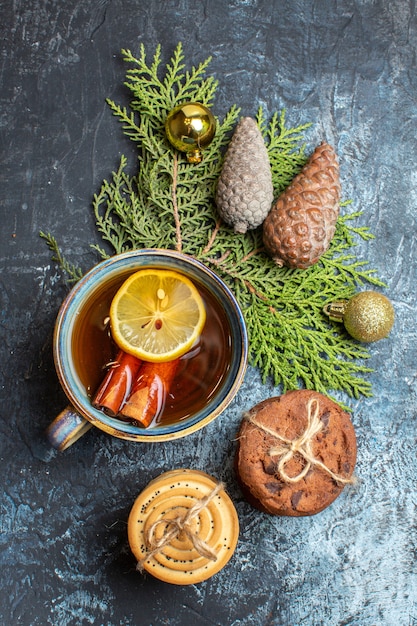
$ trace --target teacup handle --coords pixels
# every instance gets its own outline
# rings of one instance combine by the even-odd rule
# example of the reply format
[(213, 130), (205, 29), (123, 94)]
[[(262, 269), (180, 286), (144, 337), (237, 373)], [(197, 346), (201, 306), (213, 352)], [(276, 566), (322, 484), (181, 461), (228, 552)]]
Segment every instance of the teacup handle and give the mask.
[(71, 405), (68, 405), (53, 421), (46, 430), (46, 434), (49, 441), (53, 447), (61, 451), (65, 450), (69, 447), (85, 434), (93, 425), (78, 413)]

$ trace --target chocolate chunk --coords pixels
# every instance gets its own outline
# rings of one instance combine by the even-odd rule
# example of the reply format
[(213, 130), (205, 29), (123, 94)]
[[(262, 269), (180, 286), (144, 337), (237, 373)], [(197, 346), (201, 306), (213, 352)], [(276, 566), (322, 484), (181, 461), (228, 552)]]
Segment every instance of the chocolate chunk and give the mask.
[(262, 465), (263, 463), (264, 472), (269, 475), (274, 475), (276, 471), (276, 463), (269, 457), (267, 457), (263, 460)]
[(294, 510), (295, 509), (296, 509), (299, 502), (303, 494), (303, 492), (301, 491), (297, 491), (291, 495), (291, 504)]
[(327, 428), (329, 424), (330, 418), (330, 411), (325, 411), (320, 417), (320, 419), (322, 422), (325, 428)]
[(277, 482), (268, 482), (264, 484), (266, 488), (270, 493), (276, 494), (279, 494), (283, 487), (283, 485)]

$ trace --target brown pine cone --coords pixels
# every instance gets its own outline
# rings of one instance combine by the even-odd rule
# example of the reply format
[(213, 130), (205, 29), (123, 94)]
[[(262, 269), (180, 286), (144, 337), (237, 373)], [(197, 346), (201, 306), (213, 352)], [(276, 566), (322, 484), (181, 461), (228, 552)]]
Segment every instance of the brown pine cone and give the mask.
[(339, 177), (339, 166), (337, 156), (333, 148), (324, 141), (317, 147), (304, 167), (284, 192), (280, 195), (263, 223), (263, 237), (265, 248), (277, 265), (305, 269), (316, 263), (327, 250), (334, 235), (338, 216), (341, 189)]

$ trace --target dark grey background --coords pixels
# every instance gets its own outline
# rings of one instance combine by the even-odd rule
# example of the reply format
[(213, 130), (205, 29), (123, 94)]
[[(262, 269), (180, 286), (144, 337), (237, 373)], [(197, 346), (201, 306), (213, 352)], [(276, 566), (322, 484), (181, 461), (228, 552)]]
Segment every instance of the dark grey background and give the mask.
[[(417, 87), (416, 64), (417, 11), (413, 0), (275, 1), (112, 0), (4, 0), (1, 5), (1, 157), (0, 180), (1, 214), (1, 416), (0, 623), (6, 625), (168, 625), (287, 626), (300, 625), (410, 626), (417, 623), (416, 528), (416, 160)], [(235, 401), (219, 419), (191, 437), (168, 444), (135, 444), (114, 439), (94, 429), (64, 454), (53, 453), (44, 442), (43, 429), (66, 403), (53, 368), (51, 348), (54, 319), (68, 287), (38, 235), (41, 229), (53, 232), (67, 257), (87, 271), (97, 259), (88, 244), (99, 241), (91, 211), (92, 196), (126, 153), (134, 164), (134, 151), (105, 103), (105, 96), (127, 104), (123, 83), (126, 67), (119, 52), (123, 46), (136, 53), (143, 41), (151, 58), (157, 43), (162, 43), (164, 61), (168, 60), (179, 40), (183, 42), (188, 67), (214, 56), (209, 69), (220, 81), (214, 112), (221, 117), (234, 102), (252, 117), (261, 103), (267, 115), (286, 107), (289, 125), (314, 122), (306, 134), (309, 153), (323, 138), (334, 145), (340, 157), (343, 192), (363, 214), (356, 224), (369, 226), (377, 238), (356, 247), (357, 258), (369, 260), (385, 283), (398, 315), (391, 337), (370, 347), (374, 396), (351, 403), (358, 440), (357, 487), (345, 491), (331, 507), (318, 516), (303, 519), (273, 518), (253, 510), (241, 497), (232, 469), (235, 433), (243, 410), (280, 390), (261, 384), (258, 372), (249, 368), (244, 384)], [(155, 474), (181, 466), (201, 468), (224, 480), (236, 504), (241, 524), (240, 540), (233, 560), (220, 574), (202, 584), (185, 588), (169, 586), (138, 574), (127, 544), (126, 519), (136, 495)]]

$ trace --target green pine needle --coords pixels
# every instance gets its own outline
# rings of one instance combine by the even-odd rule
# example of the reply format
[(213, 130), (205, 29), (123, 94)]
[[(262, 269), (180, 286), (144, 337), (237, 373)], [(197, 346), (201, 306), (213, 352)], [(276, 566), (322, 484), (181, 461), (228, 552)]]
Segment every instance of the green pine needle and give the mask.
[(41, 238), (45, 239), (46, 242), (49, 249), (53, 252), (52, 261), (56, 262), (61, 269), (67, 274), (69, 283), (75, 283), (82, 278), (83, 274), (82, 270), (78, 267), (70, 263), (62, 254), (59, 247), (57, 240), (49, 233), (45, 233), (42, 231), (39, 233)]
[[(133, 176), (127, 173), (127, 159), (122, 155), (119, 167), (94, 197), (93, 206), (97, 227), (105, 243), (116, 253), (145, 247), (175, 249), (195, 257), (214, 269), (233, 290), (243, 310), (250, 340), (250, 362), (260, 369), (264, 382), (269, 377), (285, 391), (304, 386), (327, 394), (336, 390), (346, 392), (350, 397), (371, 396), (371, 384), (364, 376), (371, 371), (364, 363), (369, 357), (367, 349), (347, 335), (342, 325), (330, 322), (322, 310), (327, 302), (351, 297), (363, 285), (384, 286), (366, 261), (357, 259), (353, 250), (359, 239), (370, 240), (373, 236), (366, 227), (356, 227), (351, 224), (361, 212), (344, 213), (339, 219), (331, 247), (318, 263), (307, 270), (280, 268), (263, 252), (261, 229), (238, 235), (219, 220), (213, 200), (217, 181), (221, 171), (223, 155), (239, 117), (240, 109), (233, 105), (222, 121), (218, 120), (214, 140), (204, 151), (204, 158), (200, 164), (188, 164), (185, 154), (178, 154), (167, 140), (164, 127), (166, 116), (173, 107), (186, 101), (196, 101), (206, 105), (212, 104), (218, 84), (212, 77), (204, 76), (211, 58), (186, 72), (182, 47), (179, 43), (169, 63), (161, 70), (161, 47), (157, 48), (149, 65), (143, 45), (137, 58), (128, 50), (122, 50), (125, 61), (130, 64), (125, 84), (133, 96), (129, 108), (121, 107), (111, 100), (107, 101), (113, 113), (120, 120), (124, 134), (136, 144), (138, 153), (138, 170)], [(268, 122), (261, 107), (255, 116), (269, 152), (275, 196), (283, 191), (306, 162), (304, 133), (311, 124), (288, 128), (284, 112), (275, 113)], [(78, 273), (61, 257), (54, 238), (43, 235), (60, 263), (74, 280)], [(102, 258), (108, 257), (106, 249), (93, 245)]]

